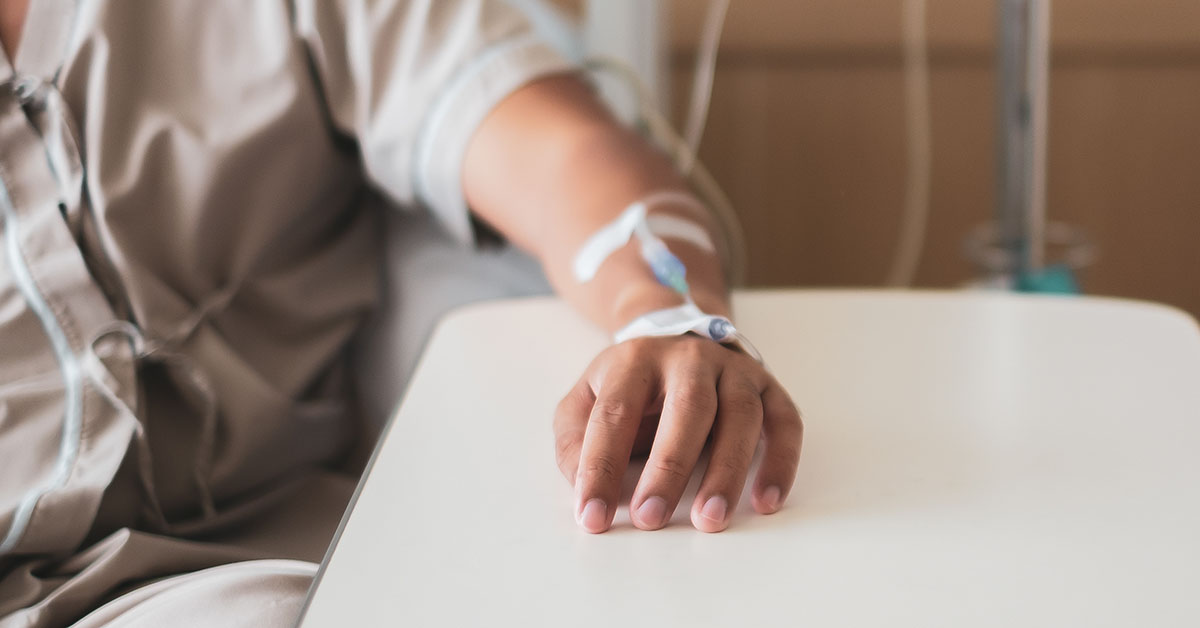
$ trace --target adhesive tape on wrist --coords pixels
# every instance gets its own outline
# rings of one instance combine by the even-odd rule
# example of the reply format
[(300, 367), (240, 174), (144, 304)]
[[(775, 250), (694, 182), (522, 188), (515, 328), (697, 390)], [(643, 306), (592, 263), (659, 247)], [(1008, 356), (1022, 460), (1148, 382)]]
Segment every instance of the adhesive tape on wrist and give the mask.
[(648, 210), (657, 204), (672, 203), (698, 208), (703, 211), (703, 206), (692, 195), (668, 191), (652, 194), (631, 204), (614, 220), (591, 236), (576, 255), (573, 264), (573, 271), (577, 281), (584, 284), (594, 278), (602, 264), (617, 251), (626, 245), (636, 232), (650, 233), (658, 238), (682, 240), (710, 253), (715, 253), (716, 249), (706, 230), (695, 222), (672, 215), (648, 215)]
[(651, 312), (632, 321), (614, 335), (614, 342), (619, 343), (635, 338), (646, 337), (665, 337), (693, 333), (722, 344), (735, 345), (758, 362), (762, 363), (761, 355), (745, 336), (739, 332), (727, 318), (705, 313), (694, 304), (690, 302), (680, 306)]

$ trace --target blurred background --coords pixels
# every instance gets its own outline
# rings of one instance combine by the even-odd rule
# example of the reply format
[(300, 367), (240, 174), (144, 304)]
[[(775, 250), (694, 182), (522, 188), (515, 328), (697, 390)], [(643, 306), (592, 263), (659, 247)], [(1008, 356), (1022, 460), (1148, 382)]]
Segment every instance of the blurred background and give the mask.
[[(722, 37), (710, 113), (699, 156), (733, 201), (746, 232), (750, 286), (879, 286), (885, 282), (896, 250), (905, 193), (906, 144), (901, 1), (895, 0), (732, 0)], [(1078, 276), (1086, 293), (1147, 299), (1172, 304), (1200, 317), (1200, 42), (1200, 3), (1193, 0), (1055, 0), (1052, 13), (1047, 206), (1048, 218), (1081, 228), (1098, 248), (1098, 258)], [(957, 287), (980, 275), (965, 253), (967, 233), (993, 217), (996, 194), (996, 6), (994, 0), (928, 0), (927, 22), (932, 132), (932, 166), (928, 230), (915, 283), (919, 287)], [(684, 119), (707, 1), (662, 0), (657, 26), (663, 42), (661, 87), (667, 110), (678, 127)], [(587, 15), (585, 0), (555, 0), (575, 15)]]

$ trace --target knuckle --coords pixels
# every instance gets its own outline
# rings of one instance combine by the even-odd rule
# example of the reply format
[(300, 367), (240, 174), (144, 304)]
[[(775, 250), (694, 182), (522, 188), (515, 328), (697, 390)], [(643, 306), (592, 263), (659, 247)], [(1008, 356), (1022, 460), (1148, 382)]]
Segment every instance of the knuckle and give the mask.
[(681, 386), (670, 397), (673, 410), (684, 415), (711, 415), (718, 404), (717, 392), (710, 386), (694, 383)]
[(777, 419), (773, 428), (773, 433), (778, 434), (777, 438), (789, 440), (797, 440), (802, 437), (804, 430), (804, 425), (799, 413), (787, 413)]
[(720, 387), (723, 395), (750, 395), (761, 397), (764, 393), (766, 387), (761, 385), (753, 373), (746, 370), (734, 367), (726, 367), (724, 376), (720, 379)]
[(706, 362), (710, 350), (716, 344), (706, 339), (692, 336), (685, 336), (683, 342), (679, 343), (676, 350), (680, 359), (690, 362)]
[(796, 413), (791, 420), (791, 424), (793, 428), (799, 437), (803, 436), (805, 426), (802, 418), (800, 414)]
[(764, 434), (767, 440), (773, 448), (793, 448), (798, 454), (804, 435), (804, 427), (802, 422), (798, 418), (793, 421), (788, 421), (764, 429)]
[(772, 457), (782, 460), (799, 460), (801, 452), (801, 442), (798, 438), (784, 442), (773, 443), (769, 446), (773, 453)]
[(578, 434), (572, 432), (558, 435), (555, 441), (556, 461), (560, 467), (570, 463), (580, 444), (580, 439)]
[(615, 346), (614, 350), (619, 357), (625, 361), (632, 362), (640, 362), (645, 360), (656, 353), (655, 346), (655, 338), (645, 337), (628, 340)]
[(683, 461), (673, 457), (665, 457), (652, 463), (652, 469), (656, 475), (662, 476), (665, 480), (672, 484), (679, 484), (686, 483), (691, 475), (692, 467)]
[(735, 347), (728, 347), (731, 358), (739, 369), (745, 370), (747, 372), (766, 374), (763, 364), (752, 357), (745, 350)]
[(730, 415), (740, 417), (750, 416), (761, 417), (763, 408), (761, 398), (756, 394), (748, 394), (742, 390), (738, 392), (728, 394), (721, 398), (720, 403), (723, 410)]
[(747, 473), (748, 467), (748, 461), (741, 456), (730, 455), (714, 459), (710, 464), (716, 476), (720, 478), (724, 478), (726, 482), (732, 482), (737, 478), (743, 477)]
[(789, 418), (789, 419), (796, 423), (802, 422), (802, 413), (789, 395), (784, 392), (783, 397)]
[(778, 400), (778, 404), (786, 411), (798, 417), (801, 413), (790, 393), (778, 382), (773, 380), (767, 387), (767, 394), (771, 395)]
[(621, 476), (619, 465), (616, 460), (609, 456), (602, 456), (590, 458), (582, 469), (583, 477), (588, 481), (594, 483), (603, 483), (618, 480)]
[(737, 439), (731, 448), (731, 455), (726, 458), (730, 460), (736, 460), (739, 465), (744, 466), (749, 465), (759, 444), (759, 440), (756, 435)]
[(577, 414), (582, 408), (591, 403), (591, 389), (586, 385), (586, 381), (581, 380), (565, 395), (560, 399), (555, 409), (555, 417), (562, 419), (571, 418), (571, 414)]
[(672, 365), (673, 377), (683, 385), (700, 386), (709, 386), (713, 385), (716, 379), (708, 363), (701, 360), (690, 361), (686, 360)]
[(617, 428), (627, 421), (634, 420), (636, 413), (631, 403), (622, 399), (611, 398), (599, 401), (594, 405), (589, 422), (604, 428)]
[(752, 460), (758, 445), (758, 438), (746, 436), (730, 440), (725, 443), (718, 455), (714, 455), (710, 465), (715, 467), (721, 473), (727, 475), (744, 475)]
[(771, 422), (784, 430), (803, 430), (803, 415), (789, 394), (777, 384), (768, 388), (764, 395), (764, 400), (769, 400), (768, 409), (771, 415)]

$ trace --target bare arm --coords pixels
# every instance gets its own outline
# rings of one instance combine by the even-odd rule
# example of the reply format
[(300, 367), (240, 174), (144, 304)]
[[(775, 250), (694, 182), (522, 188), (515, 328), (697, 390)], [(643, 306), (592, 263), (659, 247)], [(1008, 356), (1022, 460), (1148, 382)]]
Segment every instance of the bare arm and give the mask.
[[(577, 490), (577, 516), (585, 529), (598, 533), (610, 527), (620, 493), (620, 481), (637, 442), (653, 434), (649, 459), (630, 506), (635, 526), (658, 529), (669, 519), (711, 434), (712, 458), (692, 510), (692, 522), (703, 531), (724, 530), (741, 495), (756, 445), (765, 436), (764, 461), (753, 487), (754, 508), (763, 514), (776, 511), (792, 486), (798, 460), (803, 427), (787, 393), (758, 363), (737, 352), (695, 336), (631, 340), (603, 351), (560, 405), (555, 422), (560, 469)], [(558, 293), (610, 333), (646, 312), (681, 304), (680, 296), (658, 283), (632, 244), (607, 260), (593, 281), (581, 284), (572, 276), (572, 260), (583, 243), (633, 202), (658, 190), (686, 190), (685, 184), (665, 156), (613, 120), (585, 83), (567, 76), (537, 81), (507, 98), (486, 119), (469, 146), (463, 186), (474, 212), (539, 259)], [(730, 307), (718, 257), (681, 241), (667, 241), (674, 253), (685, 263), (694, 301), (707, 313), (729, 316)], [(710, 217), (683, 206), (655, 209), (689, 218), (719, 237)]]
[[(476, 213), (541, 261), (555, 289), (599, 325), (612, 332), (645, 311), (678, 304), (679, 298), (669, 289), (658, 284), (633, 247), (627, 247), (606, 263), (594, 281), (581, 286), (571, 274), (571, 262), (584, 241), (636, 200), (652, 192), (665, 189), (688, 190), (667, 157), (615, 122), (587, 85), (571, 76), (541, 80), (517, 92), (492, 113), (476, 136), (467, 157), (465, 182), (468, 201)], [(701, 308), (713, 314), (729, 314), (726, 289), (718, 259), (690, 245), (671, 242), (673, 251), (686, 263), (693, 294)], [(714, 230), (710, 217), (682, 206), (663, 210), (686, 217)]]

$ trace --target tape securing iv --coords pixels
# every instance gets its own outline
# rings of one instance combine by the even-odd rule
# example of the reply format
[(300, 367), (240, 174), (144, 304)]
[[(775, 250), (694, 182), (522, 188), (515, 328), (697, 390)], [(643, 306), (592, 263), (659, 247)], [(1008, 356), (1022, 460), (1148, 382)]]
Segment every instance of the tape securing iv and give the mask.
[(725, 317), (707, 314), (690, 302), (680, 306), (651, 312), (636, 319), (614, 334), (614, 342), (618, 344), (627, 340), (643, 337), (662, 337), (682, 335), (692, 333), (709, 339), (720, 344), (731, 345), (739, 349), (761, 364), (763, 360), (757, 348)]
[(637, 235), (641, 243), (642, 256), (653, 266), (666, 258), (664, 253), (674, 259), (660, 238), (681, 240), (714, 254), (716, 249), (706, 230), (694, 222), (671, 215), (648, 215), (649, 208), (659, 204), (672, 203), (706, 211), (701, 203), (691, 195), (678, 192), (669, 191), (656, 193), (634, 202), (613, 221), (589, 238), (574, 259), (573, 270), (576, 280), (583, 284), (593, 279), (605, 261)]
[(686, 267), (669, 249), (662, 238), (682, 240), (710, 253), (717, 252), (707, 232), (699, 224), (672, 215), (648, 215), (648, 210), (656, 204), (668, 202), (705, 209), (693, 196), (679, 192), (666, 191), (653, 194), (633, 203), (614, 220), (594, 234), (582, 247), (574, 260), (573, 269), (576, 279), (583, 284), (593, 279), (605, 261), (635, 237), (639, 242), (639, 253), (658, 281), (681, 295), (685, 301), (683, 305), (651, 312), (635, 319), (613, 336), (616, 343), (640, 337), (664, 337), (692, 333), (722, 344), (734, 346), (762, 364), (761, 354), (725, 317), (708, 314), (699, 309), (692, 300), (686, 278)]

